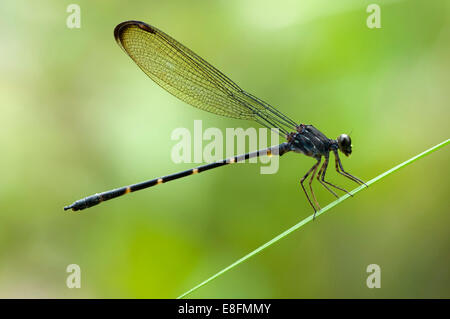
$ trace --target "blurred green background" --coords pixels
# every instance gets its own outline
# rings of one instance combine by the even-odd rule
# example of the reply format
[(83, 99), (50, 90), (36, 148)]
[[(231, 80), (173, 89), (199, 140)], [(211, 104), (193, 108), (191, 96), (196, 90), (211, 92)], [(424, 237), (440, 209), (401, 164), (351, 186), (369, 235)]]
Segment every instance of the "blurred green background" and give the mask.
[[(274, 105), (297, 121), (313, 124), (331, 138), (351, 131), (354, 149), (352, 157), (342, 159), (345, 169), (367, 180), (449, 137), (450, 29), (448, 1), (376, 1), (381, 7), (381, 30), (366, 27), (368, 1), (302, 1), (287, 0), (155, 1), (76, 1), (81, 7), (81, 29), (66, 28), (68, 1), (2, 1), (0, 5), (0, 179), (0, 298), (51, 298), (174, 298), (312, 213), (297, 182), (315, 161), (297, 154), (284, 155), (277, 175), (259, 175), (259, 165), (249, 164), (226, 167), (123, 197), (80, 213), (63, 212), (62, 208), (83, 196), (189, 168), (194, 165), (172, 163), (170, 133), (177, 127), (192, 128), (194, 119), (203, 119), (203, 127), (251, 127), (253, 123), (219, 117), (188, 106), (154, 84), (119, 48), (113, 38), (113, 27), (124, 20), (141, 20), (162, 29), (209, 61), (248, 91)], [(196, 298), (450, 298), (449, 173), (449, 151), (446, 147), (374, 185), (228, 273), (189, 296)], [(82, 289), (66, 288), (66, 266), (78, 263), (82, 272)], [(366, 288), (366, 266), (373, 263), (381, 265), (381, 289)], [(354, 185), (337, 174), (331, 166), (329, 180), (351, 189)], [(316, 184), (315, 190), (322, 205), (332, 201), (333, 196)]]

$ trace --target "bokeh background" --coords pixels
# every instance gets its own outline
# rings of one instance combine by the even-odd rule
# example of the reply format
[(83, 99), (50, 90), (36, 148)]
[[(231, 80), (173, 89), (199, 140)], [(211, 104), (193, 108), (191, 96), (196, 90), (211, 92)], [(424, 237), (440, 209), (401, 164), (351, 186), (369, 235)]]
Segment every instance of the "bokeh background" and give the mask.
[[(81, 29), (66, 28), (68, 1), (1, 1), (0, 14), (0, 298), (174, 298), (312, 213), (297, 182), (314, 161), (294, 153), (283, 156), (277, 175), (259, 175), (259, 165), (250, 164), (230, 166), (117, 199), (80, 213), (63, 212), (62, 207), (84, 196), (192, 167), (188, 164), (174, 164), (170, 158), (172, 130), (179, 127), (192, 128), (194, 119), (203, 119), (203, 127), (251, 127), (253, 123), (219, 117), (188, 106), (158, 87), (120, 50), (113, 38), (114, 25), (129, 19), (144, 21), (160, 28), (201, 55), (243, 87), (303, 123), (312, 123), (331, 138), (351, 131), (354, 153), (343, 161), (345, 168), (366, 181), (449, 137), (450, 25), (448, 1), (376, 1), (381, 7), (382, 29), (368, 29), (366, 6), (374, 1), (253, 0), (187, 1), (76, 1), (81, 7)], [(189, 296), (195, 298), (450, 298), (449, 172), (447, 147), (384, 179), (233, 270)], [(78, 263), (82, 272), (82, 289), (66, 288), (66, 266)], [(373, 263), (381, 265), (381, 289), (366, 288), (366, 266)], [(330, 168), (329, 179), (350, 189), (355, 186)], [(332, 201), (332, 195), (316, 185), (316, 191), (322, 205)]]

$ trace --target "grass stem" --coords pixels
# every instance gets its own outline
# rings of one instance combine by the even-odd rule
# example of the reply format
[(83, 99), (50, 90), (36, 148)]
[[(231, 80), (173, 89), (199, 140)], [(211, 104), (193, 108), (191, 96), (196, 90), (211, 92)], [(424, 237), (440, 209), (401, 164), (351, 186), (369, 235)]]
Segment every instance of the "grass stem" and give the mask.
[[(222, 275), (228, 271), (254, 256), (286, 236), (313, 220), (313, 215), (310, 215), (282, 233), (272, 239), (246, 255), (231, 264), (197, 285), (180, 295), (177, 299), (183, 298)], [(450, 138), (445, 141), (434, 146), (423, 152), (392, 168), (377, 176), (366, 183), (367, 185), (371, 185), (398, 170), (416, 161), (449, 144), (450, 142)], [(346, 194), (334, 201), (316, 213), (316, 218), (318, 217), (346, 199), (351, 196)], [(363, 185), (356, 188), (350, 192), (353, 195), (357, 193), (366, 187)]]

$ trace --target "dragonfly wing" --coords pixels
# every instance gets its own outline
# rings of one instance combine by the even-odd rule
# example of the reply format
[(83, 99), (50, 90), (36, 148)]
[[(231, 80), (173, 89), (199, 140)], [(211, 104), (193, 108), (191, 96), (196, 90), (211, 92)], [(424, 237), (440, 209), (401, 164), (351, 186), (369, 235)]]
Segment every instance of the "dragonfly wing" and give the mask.
[(159, 29), (139, 21), (127, 21), (118, 25), (114, 31), (115, 39), (119, 45), (150, 78), (163, 88), (173, 95), (191, 105), (200, 109), (220, 115), (240, 119), (255, 120), (269, 127), (279, 127), (283, 128), (296, 126), (294, 122), (266, 103), (246, 92), (222, 73), (192, 51)]

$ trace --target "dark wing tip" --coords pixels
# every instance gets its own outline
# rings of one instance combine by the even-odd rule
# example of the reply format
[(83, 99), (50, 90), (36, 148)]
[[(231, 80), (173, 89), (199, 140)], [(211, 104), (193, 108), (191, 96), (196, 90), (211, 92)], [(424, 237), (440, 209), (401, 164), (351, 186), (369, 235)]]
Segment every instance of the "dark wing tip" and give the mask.
[(155, 28), (141, 21), (129, 20), (130, 21), (125, 21), (117, 25), (114, 30), (114, 36), (116, 41), (120, 46), (121, 44), (122, 33), (130, 27), (134, 26), (151, 33), (153, 34), (156, 33)]

